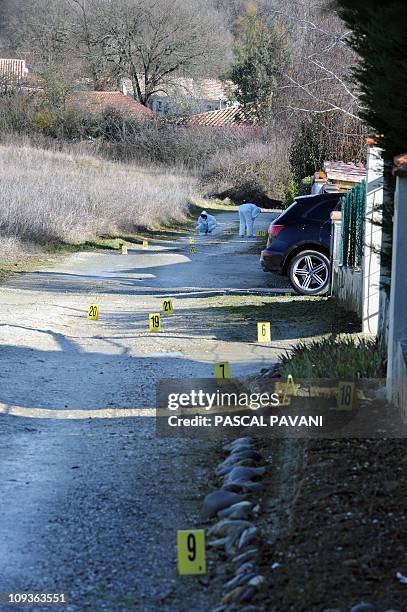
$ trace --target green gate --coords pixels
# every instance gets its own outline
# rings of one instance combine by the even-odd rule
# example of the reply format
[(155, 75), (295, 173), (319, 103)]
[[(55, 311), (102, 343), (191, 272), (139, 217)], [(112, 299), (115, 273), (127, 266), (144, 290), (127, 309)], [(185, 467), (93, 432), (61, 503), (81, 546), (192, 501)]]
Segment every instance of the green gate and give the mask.
[(341, 208), (342, 212), (340, 264), (344, 266), (353, 267), (359, 267), (362, 263), (364, 239), (366, 196), (366, 184), (364, 180), (362, 183), (356, 185), (353, 189), (346, 193), (342, 199)]

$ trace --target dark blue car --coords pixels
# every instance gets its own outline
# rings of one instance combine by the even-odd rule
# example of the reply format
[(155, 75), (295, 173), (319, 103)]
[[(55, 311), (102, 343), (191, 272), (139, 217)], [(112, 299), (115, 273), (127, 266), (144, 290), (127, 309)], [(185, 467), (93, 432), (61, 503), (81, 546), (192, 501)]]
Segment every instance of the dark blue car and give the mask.
[(343, 193), (327, 193), (310, 196), (299, 197), (276, 219), (270, 225), (267, 246), (261, 253), (261, 265), (265, 271), (276, 272), (289, 277), (290, 283), (296, 292), (305, 295), (323, 295), (328, 291), (330, 278), (330, 262), (331, 212), (336, 209), (340, 209), (340, 203)]

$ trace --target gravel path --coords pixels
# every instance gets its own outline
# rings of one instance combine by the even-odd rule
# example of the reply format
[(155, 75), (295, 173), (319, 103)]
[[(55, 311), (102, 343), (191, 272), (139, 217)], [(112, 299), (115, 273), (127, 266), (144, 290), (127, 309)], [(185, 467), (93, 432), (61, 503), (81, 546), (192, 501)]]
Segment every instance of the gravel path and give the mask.
[[(182, 611), (207, 610), (219, 599), (204, 579), (178, 578), (176, 571), (176, 530), (200, 525), (200, 504), (208, 489), (208, 476), (216, 459), (207, 442), (157, 439), (152, 418), (92, 418), (92, 411), (108, 408), (146, 408), (155, 406), (155, 382), (164, 377), (211, 377), (214, 360), (230, 359), (235, 375), (251, 374), (275, 359), (282, 346), (268, 347), (216, 339), (211, 332), (207, 312), (200, 313), (202, 297), (228, 289), (232, 292), (275, 286), (277, 280), (259, 270), (258, 256), (247, 253), (254, 243), (229, 236), (226, 231), (236, 223), (236, 214), (220, 213), (217, 236), (197, 239), (197, 254), (190, 254), (187, 237), (176, 243), (151, 246), (148, 251), (130, 249), (127, 258), (114, 253), (74, 254), (52, 269), (14, 277), (2, 290), (0, 297), (0, 384), (0, 495), (2, 502), (0, 529), (0, 592), (39, 591), (68, 593), (70, 610), (95, 610)], [(176, 314), (163, 320), (163, 333), (152, 336), (147, 330), (147, 313), (161, 310), (162, 297), (173, 296)], [(87, 322), (86, 313), (89, 303), (99, 304), (100, 322)], [(42, 418), (37, 409), (53, 410), (58, 418)], [(267, 226), (271, 215), (263, 214), (258, 228)], [(86, 418), (72, 419), (75, 410), (87, 411)]]

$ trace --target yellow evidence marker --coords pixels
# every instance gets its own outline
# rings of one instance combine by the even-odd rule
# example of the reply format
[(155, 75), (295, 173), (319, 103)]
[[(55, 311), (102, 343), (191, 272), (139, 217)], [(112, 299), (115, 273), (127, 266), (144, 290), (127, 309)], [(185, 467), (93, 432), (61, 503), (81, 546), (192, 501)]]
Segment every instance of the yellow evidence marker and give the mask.
[(265, 237), (266, 235), (266, 230), (260, 230), (257, 232), (257, 236), (260, 237)]
[(196, 253), (196, 251), (197, 251), (195, 246), (193, 245), (191, 245), (190, 248), (190, 253)]
[(214, 364), (214, 368), (215, 378), (219, 380), (226, 379), (230, 379), (232, 378), (230, 365), (229, 362), (220, 362)]
[(88, 311), (87, 316), (88, 320), (92, 320), (97, 321), (99, 320), (99, 310), (98, 305), (94, 304), (92, 304), (88, 306)]
[(161, 326), (160, 313), (153, 313), (149, 314), (149, 327), (151, 332), (160, 332), (161, 330)]
[(189, 238), (189, 243), (191, 244), (195, 244), (195, 237), (191, 236)]
[(345, 411), (354, 409), (356, 406), (356, 390), (354, 382), (345, 382), (343, 381), (338, 383), (337, 408), (338, 410)]
[(258, 337), (258, 342), (271, 342), (271, 323), (269, 322), (259, 322), (261, 323), (257, 323)]
[(286, 383), (281, 383), (277, 382), (275, 386), (275, 391), (283, 396), (279, 404), (281, 406), (287, 406), (291, 404), (291, 397), (296, 395), (297, 388), (294, 382), (293, 376), (289, 373)]
[(143, 240), (142, 247), (144, 249), (148, 249), (148, 242), (147, 240)]
[(123, 255), (127, 255), (128, 253), (128, 249), (126, 244), (122, 243), (121, 243), (119, 248), (120, 250), (120, 254)]
[(172, 302), (172, 299), (168, 298), (166, 299), (164, 299), (162, 303), (162, 307), (164, 314), (174, 314), (174, 310)]
[(178, 559), (178, 573), (181, 575), (191, 575), (206, 574), (205, 544), (205, 530), (178, 530), (177, 535)]

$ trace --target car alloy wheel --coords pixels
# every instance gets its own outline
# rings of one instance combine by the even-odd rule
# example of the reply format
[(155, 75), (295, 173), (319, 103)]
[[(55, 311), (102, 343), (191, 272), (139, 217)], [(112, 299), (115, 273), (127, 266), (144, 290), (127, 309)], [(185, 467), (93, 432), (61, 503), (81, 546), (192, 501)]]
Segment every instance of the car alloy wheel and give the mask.
[(289, 275), (292, 286), (299, 293), (305, 295), (318, 295), (325, 294), (328, 289), (330, 274), (330, 264), (328, 258), (323, 254), (317, 251), (309, 250), (302, 252), (295, 256), (290, 265), (290, 270)]

